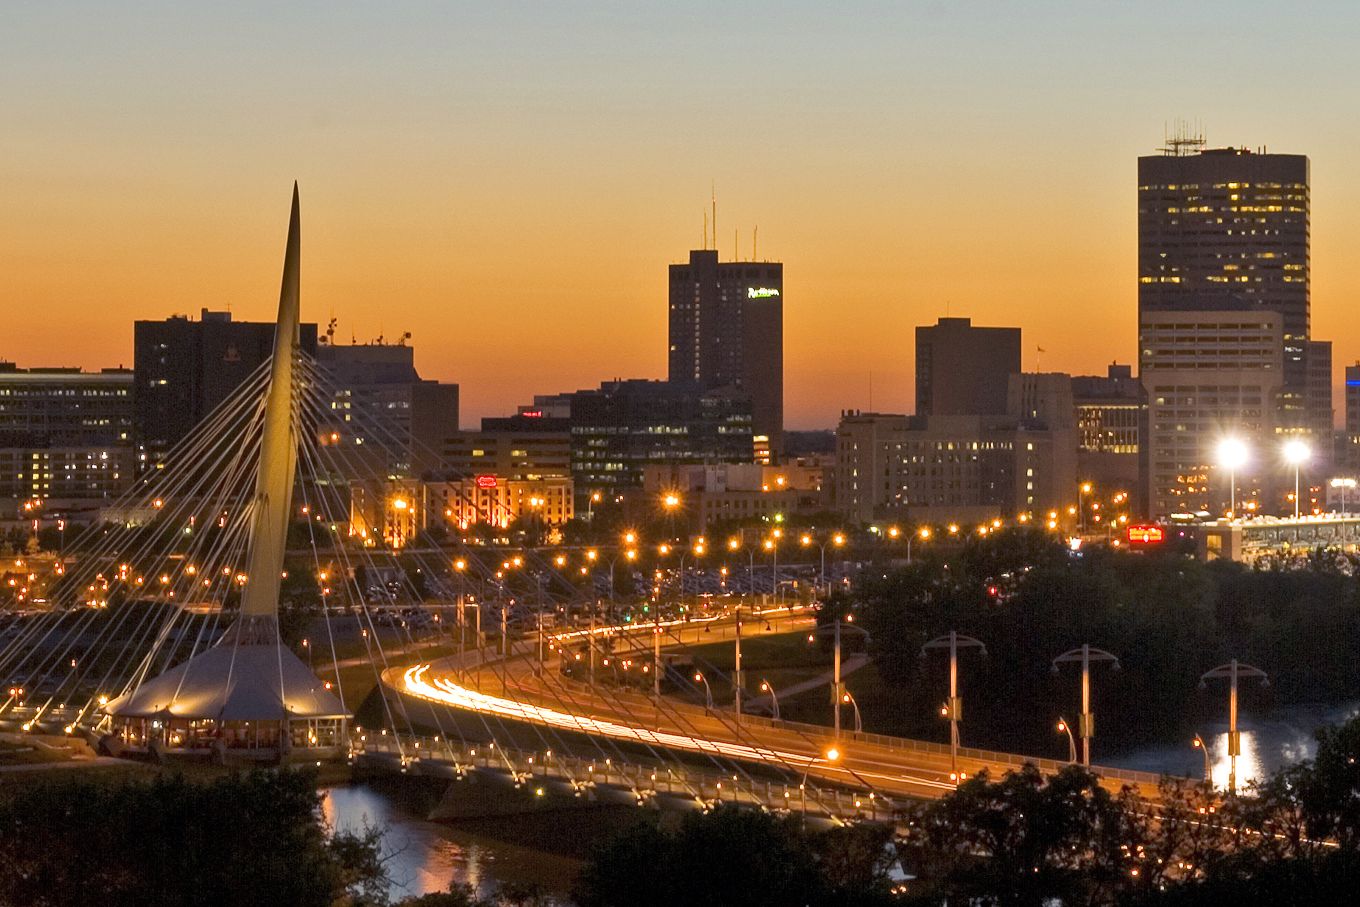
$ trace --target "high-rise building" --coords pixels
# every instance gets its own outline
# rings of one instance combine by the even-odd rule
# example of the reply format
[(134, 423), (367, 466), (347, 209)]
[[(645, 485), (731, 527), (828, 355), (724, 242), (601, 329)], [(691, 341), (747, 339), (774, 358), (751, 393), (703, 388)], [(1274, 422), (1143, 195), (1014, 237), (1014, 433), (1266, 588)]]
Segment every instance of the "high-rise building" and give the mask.
[(1009, 376), (1021, 372), (1021, 330), (1017, 328), (994, 328), (974, 327), (969, 318), (940, 318), (934, 326), (917, 326), (915, 337), (916, 372), (916, 414), (920, 416), (971, 415), (997, 415), (1006, 413)]
[[(136, 321), (134, 327), (134, 439), (138, 448), (139, 468), (154, 468), (161, 458), (219, 404), (228, 398), (256, 369), (271, 358), (275, 326), (273, 322), (234, 322), (230, 312), (215, 312), (203, 309), (198, 322), (180, 314), (161, 321)], [(317, 350), (317, 326), (313, 323), (300, 324), (300, 349), (313, 356)]]
[(777, 459), (781, 452), (783, 425), (783, 272), (781, 262), (719, 262), (717, 250), (693, 250), (686, 264), (672, 264), (669, 269), (669, 381), (677, 386), (694, 388), (701, 392), (737, 394), (749, 399), (756, 445), (769, 450), (769, 458)]
[[(1275, 466), (1276, 402), (1283, 383), (1282, 317), (1273, 311), (1145, 311), (1140, 322), (1140, 379), (1147, 396), (1146, 498), (1152, 515), (1222, 513), (1230, 504), (1232, 482), (1236, 482), (1238, 511), (1269, 503), (1270, 469)], [(1253, 460), (1230, 477), (1216, 462), (1219, 444), (1226, 438), (1240, 439), (1253, 453)]]
[(132, 371), (119, 368), (90, 373), (74, 368), (20, 368), (12, 362), (0, 362), (0, 501), (0, 520), (12, 518), (28, 503), (32, 512), (72, 519), (89, 518), (129, 486), (132, 478)]
[[(1279, 401), (1278, 429), (1285, 432), (1307, 430), (1330, 436), (1331, 381), (1319, 382), (1309, 374), (1330, 367), (1330, 351), (1310, 346), (1309, 160), (1305, 155), (1252, 152), (1244, 148), (1207, 149), (1202, 138), (1177, 138), (1162, 153), (1138, 158), (1139, 242), (1138, 258), (1140, 319), (1150, 313), (1239, 310), (1277, 313), (1281, 318), (1284, 380)], [(1309, 365), (1309, 357), (1325, 357), (1328, 362)]]
[(438, 467), (442, 443), (459, 428), (459, 386), (421, 378), (414, 367), (414, 349), (404, 344), (362, 344), (340, 345), (324, 343), (317, 348), (317, 359), (329, 397), (334, 429), (347, 441), (366, 445), (368, 451), (382, 450), (381, 467), (385, 472), (414, 476)]

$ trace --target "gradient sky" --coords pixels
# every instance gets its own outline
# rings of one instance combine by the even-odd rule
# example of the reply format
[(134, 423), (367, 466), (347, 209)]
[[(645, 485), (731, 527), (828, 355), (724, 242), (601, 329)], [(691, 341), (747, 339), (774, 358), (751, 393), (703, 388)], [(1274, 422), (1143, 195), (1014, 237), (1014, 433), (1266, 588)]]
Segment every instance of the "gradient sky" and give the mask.
[(462, 383), (464, 425), (546, 393), (585, 387), (615, 376), (665, 377), (666, 265), (698, 246), (711, 185), (717, 184), (720, 253), (729, 259), (738, 227), (745, 258), (758, 223), (760, 256), (785, 261), (786, 404), (789, 427), (830, 427), (848, 406), (874, 408), (907, 411), (912, 397), (912, 327), (948, 313), (1025, 329), (1025, 367), (1090, 373), (1135, 356), (1135, 157), (1159, 146), (1169, 120), (1199, 119), (1211, 142), (1307, 154), (1312, 158), (1313, 336), (1334, 341), (1337, 368), (1360, 357), (1360, 68), (1360, 5), (1352, 3), (661, 3), (196, 4), (13, 2), (0, 7), (0, 357), (28, 365), (112, 365), (131, 362), (131, 320), (229, 306), (239, 318), (273, 317), (292, 179), (303, 191), (303, 317), (339, 320), (338, 338), (413, 335), (422, 374)]

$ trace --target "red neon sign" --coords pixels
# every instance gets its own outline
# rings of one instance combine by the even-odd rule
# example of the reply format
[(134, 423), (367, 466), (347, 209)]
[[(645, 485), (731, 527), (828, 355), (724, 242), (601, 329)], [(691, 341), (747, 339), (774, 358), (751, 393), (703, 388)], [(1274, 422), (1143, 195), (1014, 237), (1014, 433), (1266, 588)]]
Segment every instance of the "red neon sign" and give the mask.
[(1128, 527), (1128, 539), (1131, 544), (1156, 544), (1164, 541), (1164, 530), (1159, 526), (1147, 524), (1141, 525), (1132, 525)]
[(485, 489), (496, 488), (498, 484), (497, 476), (491, 475), (477, 475), (475, 481), (476, 487)]
[(543, 418), (543, 410), (539, 409), (537, 410), (527, 410), (521, 411), (520, 416), (527, 418)]

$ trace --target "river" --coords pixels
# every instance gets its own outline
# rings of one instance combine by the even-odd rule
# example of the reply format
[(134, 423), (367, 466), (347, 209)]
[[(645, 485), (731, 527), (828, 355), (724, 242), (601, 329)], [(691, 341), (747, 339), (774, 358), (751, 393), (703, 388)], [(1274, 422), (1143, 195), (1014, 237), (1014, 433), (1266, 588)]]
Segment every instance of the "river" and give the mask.
[(469, 884), (485, 896), (491, 894), (502, 884), (535, 885), (550, 896), (553, 905), (569, 905), (565, 897), (581, 863), (575, 859), (492, 837), (457, 825), (425, 821), (423, 814), (387, 789), (362, 782), (323, 789), (323, 815), (330, 826), (338, 830), (362, 831), (365, 826), (384, 829), (383, 847), (391, 882), (390, 893), (393, 899), (447, 890), (452, 880)]
[[(1297, 705), (1283, 708), (1262, 716), (1244, 712), (1239, 715), (1242, 749), (1237, 768), (1239, 786), (1264, 777), (1280, 767), (1314, 757), (1316, 746), (1314, 732), (1323, 725), (1340, 724), (1360, 714), (1360, 701), (1340, 705), (1324, 706)], [(1204, 754), (1188, 742), (1180, 746), (1156, 745), (1106, 757), (1094, 752), (1092, 761), (1117, 767), (1199, 778), (1204, 775)], [(1230, 763), (1227, 744), (1227, 724), (1206, 727), (1202, 733), (1208, 748), (1211, 774), (1215, 785), (1223, 789), (1227, 784)]]

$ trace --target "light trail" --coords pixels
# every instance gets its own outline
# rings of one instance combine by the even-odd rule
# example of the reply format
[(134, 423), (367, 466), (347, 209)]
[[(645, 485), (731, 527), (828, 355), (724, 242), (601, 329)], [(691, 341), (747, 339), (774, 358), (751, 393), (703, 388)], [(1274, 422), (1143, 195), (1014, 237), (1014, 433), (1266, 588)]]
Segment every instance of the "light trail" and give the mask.
[[(666, 620), (660, 622), (643, 620), (631, 623), (596, 627), (593, 631), (589, 628), (551, 634), (547, 637), (557, 642), (590, 636), (625, 635), (630, 632), (637, 632), (659, 628), (663, 629), (699, 625), (727, 620), (737, 620), (737, 615), (725, 612), (717, 615), (699, 616)], [(745, 616), (753, 620), (781, 614), (790, 617), (801, 616), (796, 613), (807, 609), (801, 605), (782, 607), (751, 611)]]
[(460, 685), (446, 678), (425, 679), (432, 665), (422, 664), (407, 669), (403, 676), (406, 692), (419, 698), (459, 708), (542, 724), (562, 729), (708, 754), (713, 754), (751, 761), (778, 763), (781, 768), (826, 762), (818, 756), (762, 748), (661, 731), (582, 716), (482, 693)]

